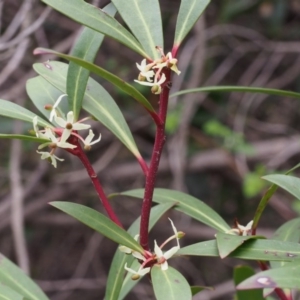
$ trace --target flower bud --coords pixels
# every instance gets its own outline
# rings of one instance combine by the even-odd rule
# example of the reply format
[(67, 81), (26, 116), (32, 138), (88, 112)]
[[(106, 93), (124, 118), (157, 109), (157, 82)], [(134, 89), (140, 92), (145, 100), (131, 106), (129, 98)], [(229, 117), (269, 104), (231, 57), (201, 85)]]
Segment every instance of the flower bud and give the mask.
[(85, 151), (90, 151), (91, 150), (91, 146), (89, 145), (85, 145), (84, 148)]
[(151, 91), (153, 94), (160, 94), (161, 92), (161, 87), (157, 85), (153, 85), (155, 86), (152, 86)]
[(57, 148), (57, 144), (53, 142), (48, 145), (49, 147), (49, 148), (53, 149)]
[(181, 231), (177, 232), (177, 238), (180, 239), (184, 237), (185, 235), (185, 233)]
[(142, 76), (144, 75), (139, 74), (138, 79), (140, 81), (146, 81), (146, 77)]
[(135, 274), (131, 276), (131, 279), (133, 280), (137, 280), (141, 277), (139, 276), (141, 275)]
[(36, 134), (35, 130), (31, 129), (28, 131), (30, 135), (35, 136), (36, 136)]
[(49, 104), (48, 104), (44, 106), (44, 109), (50, 111), (53, 109), (53, 106)]

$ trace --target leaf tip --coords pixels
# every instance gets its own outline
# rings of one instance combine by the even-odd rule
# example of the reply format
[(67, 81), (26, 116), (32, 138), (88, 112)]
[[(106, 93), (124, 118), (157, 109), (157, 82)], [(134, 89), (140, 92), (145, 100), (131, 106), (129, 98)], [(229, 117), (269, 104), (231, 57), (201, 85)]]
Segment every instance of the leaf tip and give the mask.
[(36, 48), (35, 50), (34, 48), (33, 54), (36, 55), (43, 54), (44, 53), (42, 48)]
[(253, 289), (264, 288), (276, 288), (277, 286), (276, 282), (273, 281), (270, 277), (266, 276), (258, 276), (260, 277), (250, 278), (248, 279), (238, 285), (237, 285), (236, 289), (239, 290)]

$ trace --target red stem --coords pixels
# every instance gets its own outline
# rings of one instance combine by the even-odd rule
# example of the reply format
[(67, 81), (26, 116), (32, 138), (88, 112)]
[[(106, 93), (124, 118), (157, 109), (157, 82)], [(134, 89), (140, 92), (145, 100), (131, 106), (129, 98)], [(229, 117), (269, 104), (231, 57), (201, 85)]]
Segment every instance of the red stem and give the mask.
[(283, 291), (282, 289), (276, 288), (275, 287), (275, 292), (280, 299), (283, 300), (292, 300), (292, 297), (291, 299), (292, 295), (291, 297), (287, 297), (287, 296)]
[(144, 157), (138, 156), (136, 157), (142, 169), (145, 176), (146, 177), (147, 177), (149, 169), (147, 165), (147, 164), (143, 158)]
[(71, 136), (69, 139), (69, 142), (77, 146), (75, 149), (67, 149), (67, 151), (78, 157), (81, 161), (85, 168), (91, 180), (103, 206), (109, 217), (113, 222), (122, 228), (123, 228), (123, 226), (114, 212), (109, 202), (101, 185), (97, 175), (92, 166), (89, 160), (78, 141), (79, 140), (75, 137)]
[(140, 228), (140, 243), (143, 248), (148, 251), (149, 249), (149, 241), (148, 234), (149, 220), (152, 202), (153, 195), (157, 174), (159, 164), (163, 147), (166, 139), (165, 134), (165, 124), (167, 112), (169, 95), (169, 91), (168, 83), (170, 80), (170, 71), (168, 68), (165, 72), (166, 78), (165, 84), (160, 95), (159, 104), (159, 114), (160, 122), (156, 123), (157, 127), (156, 130), (155, 141), (150, 164), (148, 174), (146, 178), (145, 187), (144, 198), (142, 206)]

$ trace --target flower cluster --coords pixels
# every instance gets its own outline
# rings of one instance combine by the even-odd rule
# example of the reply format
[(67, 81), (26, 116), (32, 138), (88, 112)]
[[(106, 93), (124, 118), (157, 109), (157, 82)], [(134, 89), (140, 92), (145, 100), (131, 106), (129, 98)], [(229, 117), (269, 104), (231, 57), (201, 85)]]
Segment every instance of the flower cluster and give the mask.
[[(179, 239), (186, 235), (182, 232), (178, 232), (173, 223), (171, 219), (169, 219), (174, 233), (175, 234), (170, 237), (160, 246), (158, 246), (156, 240), (154, 242), (154, 253), (146, 251), (142, 254), (129, 248), (125, 246), (119, 246), (119, 250), (127, 254), (130, 254), (142, 262), (138, 270), (137, 271), (130, 268), (125, 263), (125, 270), (133, 274), (132, 279), (136, 280), (150, 272), (151, 268), (145, 266), (150, 265), (156, 264), (160, 265), (162, 270), (164, 271), (168, 269), (168, 264), (167, 260), (174, 256), (180, 248)], [(165, 252), (162, 251), (162, 248), (169, 242), (174, 239), (176, 239), (177, 245)], [(137, 241), (138, 236), (134, 237)]]
[(160, 94), (162, 89), (162, 84), (166, 81), (166, 77), (164, 73), (162, 73), (163, 68), (169, 68), (177, 74), (179, 75), (181, 73), (177, 67), (177, 59), (172, 57), (172, 53), (170, 52), (165, 56), (161, 48), (157, 47), (158, 50), (161, 54), (161, 58), (155, 60), (147, 65), (146, 59), (142, 60), (141, 64), (136, 64), (140, 72), (138, 79), (134, 81), (142, 85), (151, 86), (152, 93), (156, 94)]
[[(77, 147), (77, 146), (67, 142), (71, 135), (76, 137), (83, 142), (85, 150), (89, 150), (92, 145), (100, 141), (101, 134), (97, 140), (92, 141), (95, 136), (89, 124), (81, 123), (89, 118), (86, 118), (76, 122), (74, 120), (74, 115), (72, 111), (68, 112), (66, 119), (61, 115), (59, 113), (57, 108), (65, 94), (59, 97), (55, 103), (51, 108), (49, 120), (52, 122), (54, 121), (59, 127), (55, 127), (53, 128), (47, 127), (41, 130), (39, 129), (38, 124), (38, 118), (36, 115), (33, 119), (33, 126), (36, 136), (49, 141), (42, 144), (38, 147), (39, 150), (44, 148), (48, 146), (52, 150), (49, 152), (41, 151), (37, 151), (38, 154), (41, 154), (41, 159), (46, 159), (50, 160), (53, 166), (57, 168), (57, 160), (63, 161), (64, 159), (57, 157), (54, 153), (56, 148), (73, 149)], [(84, 140), (76, 131), (85, 130), (89, 128), (89, 134)]]
[(253, 223), (253, 221), (252, 219), (246, 226), (240, 225), (236, 220), (235, 223), (235, 227), (227, 231), (228, 234), (233, 234), (242, 236), (246, 236), (251, 232)]

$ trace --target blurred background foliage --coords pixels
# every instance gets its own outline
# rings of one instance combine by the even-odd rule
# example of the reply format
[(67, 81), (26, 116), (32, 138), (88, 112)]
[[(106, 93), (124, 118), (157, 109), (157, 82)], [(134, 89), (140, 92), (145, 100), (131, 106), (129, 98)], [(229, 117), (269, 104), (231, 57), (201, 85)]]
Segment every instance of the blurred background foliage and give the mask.
[[(170, 99), (167, 127), (167, 140), (161, 163), (157, 186), (181, 190), (199, 198), (215, 209), (232, 225), (236, 216), (243, 225), (251, 220), (259, 200), (268, 185), (259, 177), (275, 172), (284, 172), (299, 162), (300, 154), (300, 104), (299, 100), (267, 95), (216, 92), (207, 94), (191, 94)], [(81, 203), (102, 211), (101, 206), (79, 161), (63, 152), (58, 154), (66, 159), (55, 169), (36, 155), (36, 145), (31, 143), (1, 140), (0, 165), (0, 251), (15, 261), (24, 260), (31, 275), (54, 300), (73, 299), (99, 299), (103, 298), (109, 265), (116, 246), (76, 221), (48, 206), (49, 201), (60, 200)], [(296, 0), (212, 0), (207, 10), (185, 41), (178, 57), (181, 75), (173, 78), (172, 92), (193, 87), (215, 85), (238, 85), (272, 87), (300, 92), (300, 2)], [(69, 53), (80, 29), (79, 25), (60, 14), (47, 8), (37, 0), (0, 0), (1, 22), (0, 53), (1, 72), (0, 77), (1, 98), (15, 102), (34, 110), (25, 91), (26, 80), (36, 76), (31, 67), (33, 63), (57, 57), (33, 57), (32, 52), (35, 47), (47, 47)], [(102, 134), (102, 142), (94, 146), (89, 154), (107, 194), (144, 186), (143, 175), (133, 156), (100, 124), (93, 122), (94, 130)], [(201, 293), (194, 299), (231, 299), (234, 292), (231, 279), (233, 266), (240, 262), (230, 258), (223, 261), (210, 258), (174, 259), (171, 263), (185, 274), (191, 285), (215, 286), (215, 290)], [(126, 95), (109, 84), (93, 76), (108, 90), (121, 108), (143, 156), (149, 160), (154, 138), (154, 127), (150, 118), (140, 106)], [(135, 63), (142, 59), (130, 50), (110, 39), (106, 38), (95, 62), (131, 83), (139, 75)], [(278, 191), (271, 201), (262, 219), (258, 233), (270, 237), (275, 228), (300, 213), (299, 203), (283, 192)], [(177, 228), (187, 233), (181, 245), (214, 238), (215, 232), (177, 212), (169, 212), (154, 229), (151, 237), (162, 241), (170, 235), (167, 217), (171, 217)], [(165, 53), (172, 47), (177, 12), (180, 4), (180, 0), (160, 0), (165, 34)], [(111, 202), (127, 228), (139, 215), (141, 204), (138, 200), (118, 197)], [(145, 277), (126, 299), (154, 299), (148, 281)], [(1, 133), (14, 132), (28, 133), (30, 126), (0, 118)], [(156, 108), (158, 99), (144, 86), (135, 86), (149, 98)], [(19, 226), (24, 228), (26, 249), (19, 246), (23, 236)], [(98, 6), (102, 1), (88, 1)], [(15, 198), (19, 190), (21, 196)]]

